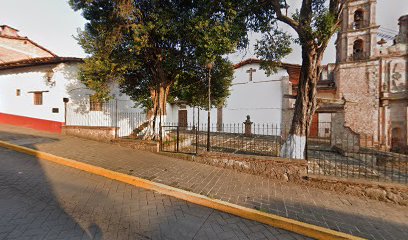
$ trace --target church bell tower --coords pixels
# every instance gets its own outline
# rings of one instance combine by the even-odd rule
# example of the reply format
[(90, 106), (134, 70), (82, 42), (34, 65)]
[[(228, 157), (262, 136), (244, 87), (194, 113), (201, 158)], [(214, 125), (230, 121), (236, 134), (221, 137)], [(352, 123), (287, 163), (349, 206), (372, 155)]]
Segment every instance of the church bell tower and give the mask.
[(339, 63), (351, 62), (368, 60), (376, 55), (377, 35), (379, 26), (376, 23), (376, 0), (350, 0), (343, 12), (340, 32), (338, 34), (336, 42), (336, 62)]

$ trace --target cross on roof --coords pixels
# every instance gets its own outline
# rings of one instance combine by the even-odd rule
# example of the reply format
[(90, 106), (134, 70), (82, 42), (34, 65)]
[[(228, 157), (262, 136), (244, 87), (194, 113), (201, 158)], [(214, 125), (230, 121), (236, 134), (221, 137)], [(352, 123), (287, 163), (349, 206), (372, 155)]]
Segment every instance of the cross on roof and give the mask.
[(249, 73), (249, 81), (252, 81), (253, 76), (253, 72), (256, 72), (256, 69), (253, 69), (252, 67), (245, 72), (248, 73)]

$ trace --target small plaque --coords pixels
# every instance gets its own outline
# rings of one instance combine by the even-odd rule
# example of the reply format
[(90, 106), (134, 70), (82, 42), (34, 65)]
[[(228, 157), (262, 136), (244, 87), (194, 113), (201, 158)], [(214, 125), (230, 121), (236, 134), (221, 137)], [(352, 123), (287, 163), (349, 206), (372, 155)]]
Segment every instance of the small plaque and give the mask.
[(59, 113), (59, 108), (52, 108), (52, 113)]

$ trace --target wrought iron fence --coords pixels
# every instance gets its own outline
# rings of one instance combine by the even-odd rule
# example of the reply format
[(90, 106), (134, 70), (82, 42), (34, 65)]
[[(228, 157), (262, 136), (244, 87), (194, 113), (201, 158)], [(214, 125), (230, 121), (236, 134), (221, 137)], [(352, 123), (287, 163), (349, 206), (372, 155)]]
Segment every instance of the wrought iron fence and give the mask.
[(206, 151), (208, 147), (212, 151), (242, 154), (276, 156), (279, 152), (279, 146), (281, 146), (281, 137), (283, 134), (280, 127), (274, 124), (253, 124), (249, 129), (245, 129), (245, 123), (227, 124), (218, 125), (214, 124), (210, 125), (210, 137), (208, 142), (208, 124), (203, 124), (195, 125), (190, 123), (183, 127), (170, 123), (164, 123), (161, 129), (162, 134), (161, 147), (161, 151), (192, 153), (196, 154), (201, 151)]
[(160, 133), (161, 138), (160, 141), (160, 150), (167, 152), (175, 152), (195, 154), (199, 153), (198, 147), (199, 149), (199, 141), (201, 134), (197, 126), (195, 125), (188, 124), (185, 126), (181, 126), (174, 124), (165, 123), (161, 128)]
[[(386, 151), (376, 144), (373, 137), (347, 133), (335, 136), (329, 123), (319, 123), (318, 128), (311, 132), (306, 140), (307, 151), (304, 153), (307, 158), (309, 174), (328, 175), (342, 177), (359, 178), (404, 183), (408, 183), (408, 155), (400, 154)], [(161, 141), (160, 145), (162, 151), (196, 154), (207, 150), (235, 154), (259, 155), (275, 157), (280, 157), (282, 147), (288, 137), (289, 128), (273, 124), (252, 124), (248, 126), (244, 123), (211, 125), (209, 134), (207, 130), (208, 124), (190, 124), (182, 127), (175, 124), (166, 123), (161, 126)]]
[(347, 133), (339, 136), (332, 136), (329, 144), (308, 144), (308, 155), (309, 173), (328, 175), (343, 177), (359, 178), (402, 183), (408, 183), (408, 155), (401, 154), (387, 151), (377, 144), (372, 136), (352, 134)]
[(143, 129), (142, 125), (146, 123), (146, 114), (141, 109), (134, 107), (134, 103), (132, 101), (118, 100), (109, 100), (111, 101), (101, 102), (84, 101), (72, 103), (68, 103), (66, 106), (66, 125), (71, 126), (105, 127), (111, 127), (116, 129), (116, 137), (134, 137)]
[(275, 124), (254, 124), (245, 130), (245, 123), (225, 124), (220, 125), (214, 124), (210, 125), (210, 134), (208, 142), (208, 124), (202, 124), (196, 125), (192, 124), (188, 124), (184, 128), (176, 124), (166, 123), (162, 127), (162, 142), (161, 146), (163, 151), (171, 151), (193, 153), (195, 154), (201, 151), (206, 151), (208, 147), (212, 151), (242, 154), (276, 156), (279, 154), (279, 150), (284, 133), (281, 131), (281, 127)]

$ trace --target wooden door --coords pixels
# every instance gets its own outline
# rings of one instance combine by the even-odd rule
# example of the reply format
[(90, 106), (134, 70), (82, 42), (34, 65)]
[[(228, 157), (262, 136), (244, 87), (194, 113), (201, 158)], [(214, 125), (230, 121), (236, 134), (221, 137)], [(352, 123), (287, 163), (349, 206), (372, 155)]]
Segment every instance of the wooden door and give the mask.
[(187, 127), (187, 110), (185, 109), (183, 109), (178, 111), (178, 123), (179, 127)]
[(309, 136), (312, 137), (318, 137), (319, 128), (319, 124), (318, 113), (315, 113), (312, 119), (312, 123), (311, 123)]
[(402, 147), (404, 142), (404, 139), (401, 128), (397, 127), (396, 127), (392, 129), (392, 134), (391, 138), (392, 146), (391, 144), (392, 149), (397, 150), (397, 149)]

